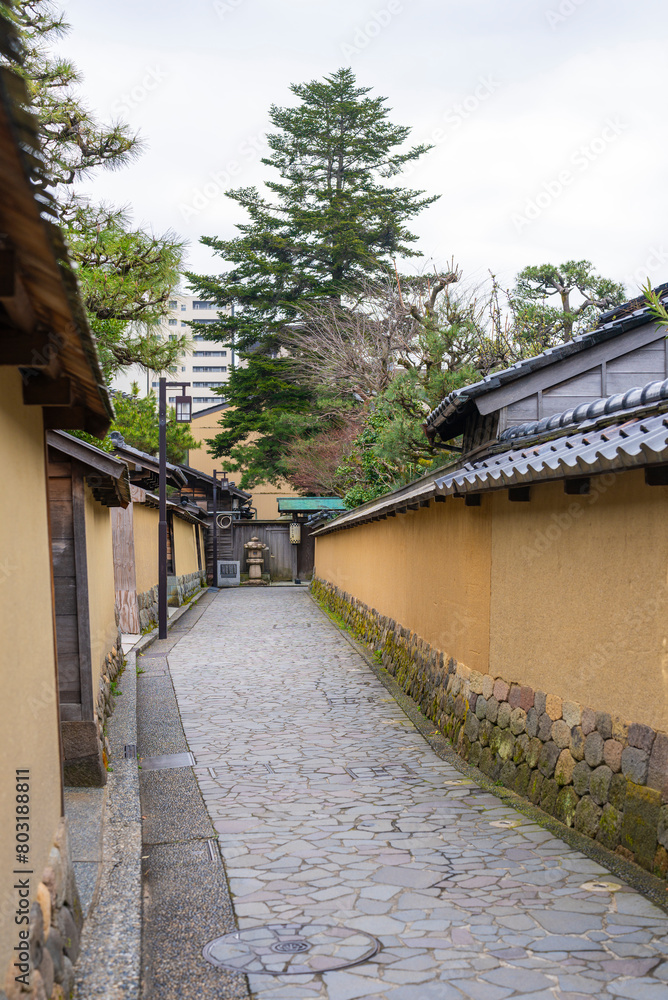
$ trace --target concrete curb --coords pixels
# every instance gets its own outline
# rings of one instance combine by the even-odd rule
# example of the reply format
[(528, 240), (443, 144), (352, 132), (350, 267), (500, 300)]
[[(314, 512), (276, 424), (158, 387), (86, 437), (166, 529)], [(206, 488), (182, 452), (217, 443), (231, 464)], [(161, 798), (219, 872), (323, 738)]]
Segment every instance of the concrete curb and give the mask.
[(391, 675), (373, 659), (365, 645), (354, 637), (348, 628), (341, 627), (327, 612), (309, 590), (308, 595), (321, 612), (365, 661), (378, 679), (382, 683), (436, 754), (478, 785), (544, 828), (576, 850), (598, 863), (623, 880), (653, 903), (668, 912), (668, 888), (665, 882), (555, 819), (512, 791), (491, 781), (482, 771), (463, 760), (457, 753), (449, 741), (421, 711), (416, 702), (402, 689)]
[(74, 997), (80, 1000), (139, 1000), (139, 987), (141, 924), (141, 822), (137, 758), (125, 758), (125, 745), (136, 745), (136, 654), (133, 649), (126, 655), (126, 665), (119, 683), (121, 693), (108, 725), (108, 737), (111, 752), (107, 791), (107, 804), (103, 819), (103, 852), (100, 879), (96, 892), (96, 898), (84, 927), (81, 955), (77, 964)]
[[(168, 619), (167, 628), (168, 633), (172, 626), (182, 618), (192, 607), (196, 606), (201, 598), (215, 588), (204, 587), (197, 593), (192, 598), (188, 603), (183, 605)], [(142, 652), (158, 640), (158, 628), (157, 625), (154, 629), (142, 636), (132, 648), (131, 653), (137, 654)]]
[[(120, 695), (108, 724), (108, 738), (111, 752), (106, 801), (102, 824), (102, 859), (100, 875), (82, 937), (80, 957), (75, 968), (74, 1000), (139, 1000), (140, 984), (142, 895), (142, 827), (137, 756), (125, 758), (125, 746), (137, 746), (137, 655), (158, 640), (158, 627), (143, 636), (125, 656), (126, 666), (119, 680)], [(168, 621), (168, 630), (188, 612), (209, 589), (204, 587), (193, 599), (176, 611)]]

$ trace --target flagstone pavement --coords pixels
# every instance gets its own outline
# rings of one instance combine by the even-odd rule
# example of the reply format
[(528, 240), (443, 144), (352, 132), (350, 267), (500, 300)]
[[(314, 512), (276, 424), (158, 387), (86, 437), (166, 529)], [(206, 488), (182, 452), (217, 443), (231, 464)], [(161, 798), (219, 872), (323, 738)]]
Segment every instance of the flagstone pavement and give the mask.
[(311, 927), (349, 928), (378, 939), (381, 948), (369, 961), (338, 971), (273, 976), (251, 971), (247, 980), (256, 1000), (463, 1000), (571, 1000), (627, 998), (634, 1000), (668, 1000), (668, 921), (665, 913), (608, 871), (482, 789), (436, 755), (357, 652), (304, 591), (296, 588), (222, 590), (169, 653), (168, 662), (187, 740), (196, 761), (195, 774), (219, 839), (240, 930), (289, 923)]

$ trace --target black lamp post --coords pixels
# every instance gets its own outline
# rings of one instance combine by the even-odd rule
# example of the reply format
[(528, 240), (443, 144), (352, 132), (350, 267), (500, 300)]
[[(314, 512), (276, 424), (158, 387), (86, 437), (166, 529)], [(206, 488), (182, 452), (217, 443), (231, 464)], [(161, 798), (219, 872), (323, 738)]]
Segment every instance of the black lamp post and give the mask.
[(166, 387), (179, 388), (182, 394), (176, 398), (176, 423), (190, 423), (192, 412), (192, 398), (186, 395), (185, 390), (191, 383), (168, 382), (162, 376), (159, 381), (159, 548), (159, 572), (158, 597), (159, 639), (167, 639), (167, 520), (166, 497), (166, 436), (167, 414)]

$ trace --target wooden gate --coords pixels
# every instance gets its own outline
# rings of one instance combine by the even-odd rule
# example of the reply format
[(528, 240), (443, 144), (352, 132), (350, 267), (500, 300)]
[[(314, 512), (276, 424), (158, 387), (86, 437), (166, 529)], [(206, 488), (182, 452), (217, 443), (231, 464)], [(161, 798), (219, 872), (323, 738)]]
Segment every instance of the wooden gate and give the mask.
[(295, 557), (294, 549), (289, 540), (289, 522), (238, 521), (233, 524), (232, 545), (233, 554), (231, 558), (240, 561), (242, 573), (248, 573), (244, 544), (253, 537), (257, 537), (260, 541), (268, 546), (268, 550), (265, 554), (264, 572), (270, 572), (271, 582), (293, 580), (296, 568), (293, 564)]

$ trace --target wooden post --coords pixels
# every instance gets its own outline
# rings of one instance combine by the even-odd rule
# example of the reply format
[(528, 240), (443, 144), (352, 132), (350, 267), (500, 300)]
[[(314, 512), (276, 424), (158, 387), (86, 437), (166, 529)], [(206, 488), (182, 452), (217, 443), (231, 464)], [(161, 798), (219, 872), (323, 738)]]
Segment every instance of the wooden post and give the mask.
[(80, 463), (72, 460), (72, 501), (76, 579), (77, 630), (78, 634), (80, 687), (82, 714), (83, 720), (92, 720), (94, 716), (94, 695), (92, 681), (92, 670), (87, 557), (85, 518), (85, 493), (83, 468)]

